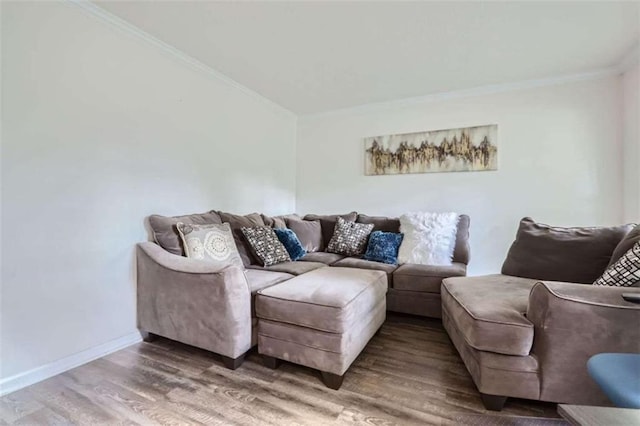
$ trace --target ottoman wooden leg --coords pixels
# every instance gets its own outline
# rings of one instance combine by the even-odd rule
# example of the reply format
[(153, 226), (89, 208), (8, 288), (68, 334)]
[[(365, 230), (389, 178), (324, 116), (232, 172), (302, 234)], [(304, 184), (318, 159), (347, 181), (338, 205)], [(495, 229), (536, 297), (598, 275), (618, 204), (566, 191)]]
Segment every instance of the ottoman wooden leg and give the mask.
[(228, 369), (233, 370), (235, 370), (242, 365), (243, 362), (245, 357), (245, 354), (243, 354), (236, 358), (233, 358), (221, 355), (223, 362), (224, 366)]
[(263, 364), (267, 367), (271, 369), (277, 369), (280, 365), (282, 362), (280, 359), (273, 357), (265, 355), (262, 356), (263, 360)]
[(490, 395), (481, 393), (481, 398), (484, 405), (487, 410), (498, 411), (502, 410), (507, 399), (507, 397), (503, 396)]
[(322, 371), (321, 374), (323, 383), (329, 388), (334, 390), (338, 390), (341, 386), (343, 382), (344, 375), (339, 375)]

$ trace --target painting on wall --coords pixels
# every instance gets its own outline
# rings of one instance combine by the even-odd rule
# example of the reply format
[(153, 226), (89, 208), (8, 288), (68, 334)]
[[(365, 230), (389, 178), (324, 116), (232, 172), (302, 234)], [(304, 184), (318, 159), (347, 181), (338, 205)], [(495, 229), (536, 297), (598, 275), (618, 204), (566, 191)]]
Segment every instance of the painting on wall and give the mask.
[(391, 135), (365, 138), (365, 175), (380, 175), (443, 172), (476, 171), (497, 170), (497, 125), (486, 125), (482, 126)]

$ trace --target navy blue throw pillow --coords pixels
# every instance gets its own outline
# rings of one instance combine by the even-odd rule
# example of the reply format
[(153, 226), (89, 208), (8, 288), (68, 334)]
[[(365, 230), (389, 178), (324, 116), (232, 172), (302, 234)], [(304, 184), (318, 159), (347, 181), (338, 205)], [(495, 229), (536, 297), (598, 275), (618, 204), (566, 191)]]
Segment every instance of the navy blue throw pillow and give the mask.
[(289, 254), (291, 260), (296, 261), (300, 259), (307, 254), (296, 234), (290, 229), (284, 228), (278, 229), (273, 229), (280, 241), (284, 246)]
[(397, 264), (399, 248), (403, 239), (403, 233), (396, 233), (377, 231), (375, 231), (370, 234), (367, 250), (362, 258), (366, 260), (381, 262), (389, 264)]

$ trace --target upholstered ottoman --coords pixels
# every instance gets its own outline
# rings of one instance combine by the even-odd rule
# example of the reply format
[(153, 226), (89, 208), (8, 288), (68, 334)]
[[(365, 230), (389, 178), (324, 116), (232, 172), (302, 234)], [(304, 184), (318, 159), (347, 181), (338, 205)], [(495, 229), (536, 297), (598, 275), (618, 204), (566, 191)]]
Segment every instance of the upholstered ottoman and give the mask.
[(256, 300), (256, 314), (259, 319), (258, 330), (258, 350), (264, 357), (266, 365), (276, 369), (281, 359), (320, 370), (324, 384), (335, 390), (341, 386), (344, 374), (385, 320), (386, 312), (387, 276), (381, 271), (333, 267), (318, 269), (296, 277), (280, 284), (260, 290)]

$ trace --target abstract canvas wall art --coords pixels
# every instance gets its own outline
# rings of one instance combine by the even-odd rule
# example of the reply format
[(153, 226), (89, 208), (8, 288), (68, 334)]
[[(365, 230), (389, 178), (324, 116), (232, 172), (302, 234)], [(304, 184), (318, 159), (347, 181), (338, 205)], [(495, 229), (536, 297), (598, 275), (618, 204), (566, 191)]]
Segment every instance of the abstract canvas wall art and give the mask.
[(442, 172), (477, 171), (497, 170), (498, 161), (497, 142), (497, 124), (481, 126), (382, 136), (365, 138), (365, 175), (379, 175)]

